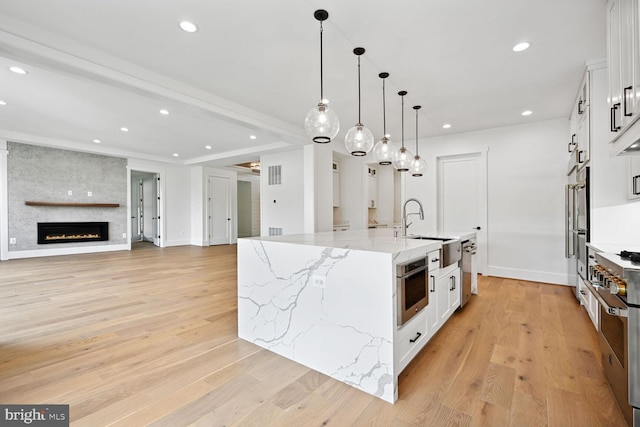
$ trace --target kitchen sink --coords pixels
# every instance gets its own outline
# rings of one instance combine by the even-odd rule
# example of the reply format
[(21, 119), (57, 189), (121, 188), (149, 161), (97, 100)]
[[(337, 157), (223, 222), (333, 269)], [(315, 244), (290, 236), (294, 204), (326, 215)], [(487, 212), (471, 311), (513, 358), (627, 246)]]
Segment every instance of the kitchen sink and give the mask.
[(446, 237), (434, 237), (418, 235), (411, 235), (407, 238), (426, 240), (433, 240), (442, 241), (442, 244), (440, 260), (440, 267), (443, 268), (460, 261), (462, 253), (460, 240), (456, 238)]

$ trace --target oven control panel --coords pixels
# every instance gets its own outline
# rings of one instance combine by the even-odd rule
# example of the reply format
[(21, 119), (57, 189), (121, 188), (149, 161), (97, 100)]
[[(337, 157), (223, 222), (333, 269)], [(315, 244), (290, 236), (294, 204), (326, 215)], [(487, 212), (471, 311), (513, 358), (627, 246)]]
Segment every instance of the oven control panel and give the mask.
[(594, 284), (601, 288), (608, 289), (611, 294), (615, 295), (626, 296), (627, 290), (627, 280), (610, 269), (598, 264), (589, 267), (590, 278)]

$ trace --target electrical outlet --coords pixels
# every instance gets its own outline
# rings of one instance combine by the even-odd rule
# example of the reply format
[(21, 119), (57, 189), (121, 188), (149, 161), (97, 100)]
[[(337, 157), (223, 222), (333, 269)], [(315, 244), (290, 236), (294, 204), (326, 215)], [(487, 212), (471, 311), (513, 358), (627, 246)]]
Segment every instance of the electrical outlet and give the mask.
[(314, 287), (322, 288), (326, 288), (326, 276), (314, 275), (312, 277), (312, 283)]
[(92, 195), (92, 191), (88, 191), (87, 195), (88, 197), (92, 197), (93, 193)]
[(69, 196), (73, 195), (73, 191), (72, 190), (68, 190), (68, 194)]
[(122, 237), (125, 238), (127, 238), (127, 233), (123, 233)]
[(8, 243), (12, 244), (16, 244), (17, 243), (17, 239), (15, 238), (10, 238), (10, 242)]

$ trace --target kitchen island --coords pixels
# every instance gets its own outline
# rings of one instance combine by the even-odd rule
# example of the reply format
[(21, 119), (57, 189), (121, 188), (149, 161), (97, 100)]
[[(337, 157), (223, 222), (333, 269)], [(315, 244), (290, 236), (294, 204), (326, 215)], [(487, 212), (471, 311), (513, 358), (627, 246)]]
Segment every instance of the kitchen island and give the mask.
[[(426, 325), (426, 309), (400, 329), (396, 327), (397, 312), (395, 265), (424, 256), (441, 248), (441, 241), (394, 237), (394, 229), (374, 229), (297, 235), (238, 239), (238, 331), (239, 337), (392, 403), (397, 399), (398, 376), (408, 361), (404, 351), (400, 351), (400, 343), (415, 325)], [(412, 358), (426, 342), (426, 338), (421, 340), (409, 354)]]

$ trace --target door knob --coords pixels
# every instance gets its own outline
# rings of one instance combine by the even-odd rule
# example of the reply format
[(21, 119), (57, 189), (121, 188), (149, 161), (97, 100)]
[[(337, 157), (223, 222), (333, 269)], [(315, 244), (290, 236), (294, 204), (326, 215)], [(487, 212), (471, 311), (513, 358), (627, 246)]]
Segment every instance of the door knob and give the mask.
[(474, 229), (479, 230), (481, 230), (481, 227), (479, 226), (475, 227), (474, 228)]

